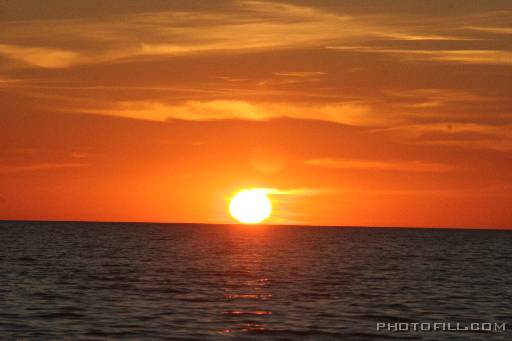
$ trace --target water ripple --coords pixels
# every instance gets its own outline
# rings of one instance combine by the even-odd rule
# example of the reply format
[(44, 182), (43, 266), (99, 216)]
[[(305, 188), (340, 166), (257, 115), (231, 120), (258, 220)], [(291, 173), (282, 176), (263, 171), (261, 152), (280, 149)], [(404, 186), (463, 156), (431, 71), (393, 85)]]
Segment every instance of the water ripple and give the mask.
[(512, 256), (512, 232), (502, 231), (355, 229), (264, 227), (248, 228), (233, 226), (74, 223), (0, 222), (0, 340), (198, 340), (231, 338), (237, 340), (391, 340), (400, 339), (423, 340), (510, 340), (510, 334), (466, 333), (446, 332), (442, 334), (376, 332), (376, 322), (463, 321), (508, 321), (512, 304)]

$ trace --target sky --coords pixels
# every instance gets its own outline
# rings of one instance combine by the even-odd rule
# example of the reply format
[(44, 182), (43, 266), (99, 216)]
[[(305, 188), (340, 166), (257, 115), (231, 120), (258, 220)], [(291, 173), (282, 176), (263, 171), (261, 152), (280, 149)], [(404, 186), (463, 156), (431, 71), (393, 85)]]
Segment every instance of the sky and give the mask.
[(0, 219), (125, 221), (233, 223), (228, 211), (228, 200), (242, 188), (266, 188), (275, 209), (268, 222), (275, 224), (512, 228), (512, 3), (508, 1), (395, 1), (379, 0), (193, 1), (5, 0), (0, 2)]

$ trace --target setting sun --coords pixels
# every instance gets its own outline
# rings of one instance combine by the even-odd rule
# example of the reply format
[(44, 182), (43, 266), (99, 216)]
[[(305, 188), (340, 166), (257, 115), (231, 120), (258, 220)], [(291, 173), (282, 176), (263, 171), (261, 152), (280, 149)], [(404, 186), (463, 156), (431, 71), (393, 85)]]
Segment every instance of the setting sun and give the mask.
[(272, 209), (271, 203), (264, 189), (246, 189), (248, 190), (243, 190), (237, 193), (231, 200), (229, 208), (231, 215), (240, 222), (246, 224), (256, 224), (261, 222), (270, 216)]

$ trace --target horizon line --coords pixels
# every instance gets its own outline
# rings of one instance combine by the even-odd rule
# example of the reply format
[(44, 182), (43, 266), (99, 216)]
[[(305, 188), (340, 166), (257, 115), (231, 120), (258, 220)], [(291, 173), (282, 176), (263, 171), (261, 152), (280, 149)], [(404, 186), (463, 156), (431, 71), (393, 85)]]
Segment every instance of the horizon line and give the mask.
[(229, 223), (216, 223), (194, 222), (167, 222), (145, 221), (123, 221), (101, 220), (58, 220), (44, 219), (40, 220), (34, 219), (0, 219), (0, 223), (11, 222), (29, 222), (52, 223), (93, 223), (116, 224), (142, 224), (165, 225), (201, 225), (224, 226), (254, 226), (277, 227), (291, 227), (314, 228), (347, 228), (370, 229), (416, 229), (455, 230), (478, 230), (511, 231), (512, 227), (498, 227), (494, 226), (490, 227), (485, 227), (481, 226), (475, 227), (434, 226), (380, 226), (358, 225), (323, 225), (301, 224), (251, 224)]

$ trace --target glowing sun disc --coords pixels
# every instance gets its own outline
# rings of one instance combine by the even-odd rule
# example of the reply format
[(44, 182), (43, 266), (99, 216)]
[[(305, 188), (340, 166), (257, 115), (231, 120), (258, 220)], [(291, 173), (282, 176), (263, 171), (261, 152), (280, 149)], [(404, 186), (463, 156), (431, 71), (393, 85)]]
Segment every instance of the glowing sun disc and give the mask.
[(238, 192), (231, 200), (229, 209), (232, 216), (241, 223), (248, 224), (256, 224), (261, 222), (270, 216), (272, 209), (271, 203), (264, 189), (249, 189)]

